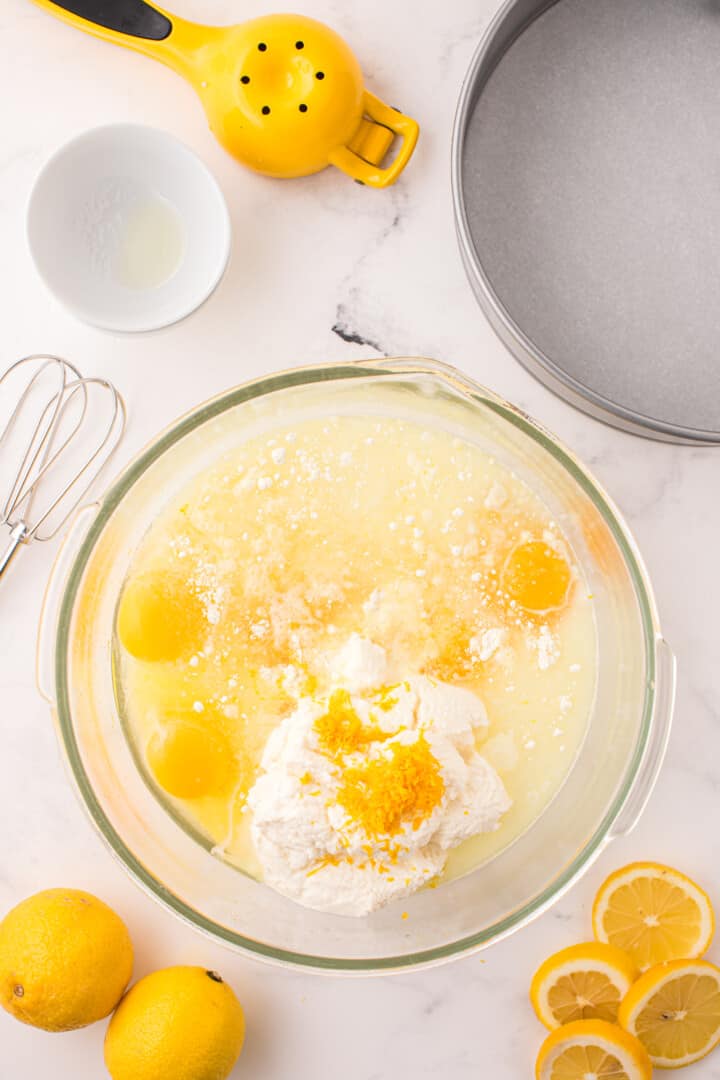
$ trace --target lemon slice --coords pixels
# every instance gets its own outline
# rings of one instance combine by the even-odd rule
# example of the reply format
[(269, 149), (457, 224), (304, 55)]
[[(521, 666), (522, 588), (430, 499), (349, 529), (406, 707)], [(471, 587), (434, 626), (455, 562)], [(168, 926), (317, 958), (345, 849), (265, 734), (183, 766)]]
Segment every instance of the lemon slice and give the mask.
[(652, 1066), (649, 1057), (639, 1040), (617, 1026), (601, 1020), (581, 1020), (558, 1028), (549, 1035), (541, 1047), (536, 1064), (536, 1080), (586, 1080), (589, 1076), (593, 1080), (651, 1080)]
[(655, 863), (638, 862), (629, 865), (610, 876), (600, 888), (593, 906), (593, 932), (599, 941), (612, 944), (629, 954), (641, 972), (657, 964), (677, 959), (694, 959), (703, 955), (709, 947), (714, 931), (714, 915), (709, 899), (703, 890), (677, 870)]
[(611, 1023), (616, 1021), (620, 1004), (638, 975), (632, 960), (619, 949), (609, 944), (593, 942), (581, 944), (564, 949), (547, 959), (537, 971), (532, 981), (530, 992), (531, 1002), (540, 1021), (550, 1029), (579, 1020), (599, 1019)]
[(653, 1064), (661, 1068), (678, 1068), (701, 1059), (720, 1043), (720, 969), (706, 961), (678, 960), (649, 969), (630, 990), (620, 1007), (619, 1020), (623, 1027), (643, 1043)]

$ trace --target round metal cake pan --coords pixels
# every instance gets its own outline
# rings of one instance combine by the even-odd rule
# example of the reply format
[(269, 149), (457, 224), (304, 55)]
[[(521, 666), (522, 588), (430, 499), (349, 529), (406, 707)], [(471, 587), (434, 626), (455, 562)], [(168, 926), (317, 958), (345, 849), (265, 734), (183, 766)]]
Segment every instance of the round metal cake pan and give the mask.
[(463, 260), (479, 302), (501, 339), (532, 374), (569, 403), (616, 427), (652, 438), (685, 443), (720, 444), (720, 0), (508, 0), (493, 19), (473, 58), (461, 94), (455, 122), (452, 158), (454, 210)]

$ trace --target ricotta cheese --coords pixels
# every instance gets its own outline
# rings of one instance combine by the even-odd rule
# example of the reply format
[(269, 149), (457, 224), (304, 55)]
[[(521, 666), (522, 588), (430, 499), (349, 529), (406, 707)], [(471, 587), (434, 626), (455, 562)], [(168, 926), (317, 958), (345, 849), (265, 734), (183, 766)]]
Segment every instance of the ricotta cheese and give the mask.
[(495, 769), (476, 749), (478, 735), (489, 723), (482, 701), (472, 692), (415, 674), (395, 686), (383, 685), (387, 667), (384, 649), (355, 634), (329, 662), (332, 677), (329, 692), (321, 697), (300, 697), (293, 712), (270, 735), (263, 754), (261, 772), (248, 796), (253, 841), (268, 885), (307, 907), (343, 915), (364, 916), (395, 899), (408, 896), (441, 874), (449, 851), (473, 835), (497, 829), (511, 802)]

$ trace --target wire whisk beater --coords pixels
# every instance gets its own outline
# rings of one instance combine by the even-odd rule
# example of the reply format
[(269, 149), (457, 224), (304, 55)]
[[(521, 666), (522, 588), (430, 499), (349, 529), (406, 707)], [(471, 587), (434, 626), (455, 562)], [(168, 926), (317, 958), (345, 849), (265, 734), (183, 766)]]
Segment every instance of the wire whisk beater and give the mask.
[(122, 398), (114, 386), (105, 379), (83, 377), (75, 366), (63, 359), (50, 355), (33, 355), (17, 361), (0, 377), (0, 409), (7, 418), (0, 427), (0, 524), (9, 528), (9, 545), (0, 557), (0, 578), (7, 569), (22, 544), (51, 540), (66, 526), (118, 446), (126, 425), (126, 409)]

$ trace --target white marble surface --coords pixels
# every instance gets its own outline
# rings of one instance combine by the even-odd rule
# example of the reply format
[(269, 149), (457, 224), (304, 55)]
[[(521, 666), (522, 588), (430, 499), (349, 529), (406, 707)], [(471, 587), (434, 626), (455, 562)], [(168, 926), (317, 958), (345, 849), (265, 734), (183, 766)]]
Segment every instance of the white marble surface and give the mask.
[[(655, 858), (680, 865), (720, 897), (717, 820), (719, 794), (720, 588), (718, 565), (720, 451), (663, 446), (618, 433), (571, 410), (532, 380), (500, 346), (475, 304), (461, 266), (453, 231), (449, 178), (450, 133), (455, 101), (470, 54), (497, 0), (367, 0), (361, 5), (335, 0), (302, 0), (301, 10), (329, 21), (355, 45), (373, 89), (420, 119), (424, 131), (416, 158), (398, 187), (382, 193), (358, 187), (332, 170), (311, 179), (276, 183), (244, 172), (213, 142), (192, 91), (164, 68), (63, 27), (25, 0), (2, 0), (0, 15), (0, 283), (2, 290), (0, 367), (33, 350), (53, 350), (115, 380), (128, 398), (131, 420), (119, 465), (165, 424), (198, 401), (247, 377), (300, 363), (387, 354), (423, 354), (454, 363), (531, 412), (578, 451), (612, 492), (634, 529), (654, 579), (665, 632), (679, 657), (680, 677), (676, 721), (667, 763), (645, 816), (631, 837), (610, 847), (582, 883), (537, 923), (486, 953), (431, 971), (379, 979), (342, 981), (281, 971), (226, 952), (180, 924), (138, 890), (97, 840), (66, 779), (47, 709), (34, 686), (35, 633), (53, 550), (24, 552), (0, 597), (0, 911), (40, 888), (65, 883), (95, 890), (124, 914), (137, 944), (139, 972), (182, 961), (220, 968), (236, 987), (247, 1009), (250, 1033), (236, 1076), (272, 1080), (306, 1077), (316, 1080), (395, 1080), (399, 1077), (512, 1080), (529, 1076), (542, 1033), (527, 1004), (527, 981), (548, 951), (587, 936), (590, 898), (605, 873), (629, 858)], [(155, 335), (133, 339), (105, 335), (76, 323), (46, 293), (30, 263), (24, 238), (24, 208), (31, 183), (46, 156), (65, 139), (93, 125), (114, 120), (139, 120), (171, 130), (191, 144), (218, 176), (231, 208), (237, 244), (229, 274), (215, 298), (188, 322)], [(22, 1080), (95, 1080), (105, 1074), (100, 1060), (104, 1025), (67, 1036), (49, 1036), (26, 1028), (0, 1015), (0, 1076)], [(265, 0), (176, 0), (177, 13), (209, 21), (237, 21), (272, 8)], [(720, 1056), (694, 1068), (694, 1077), (720, 1077)], [(338, 328), (367, 342), (362, 346), (342, 340)]]

